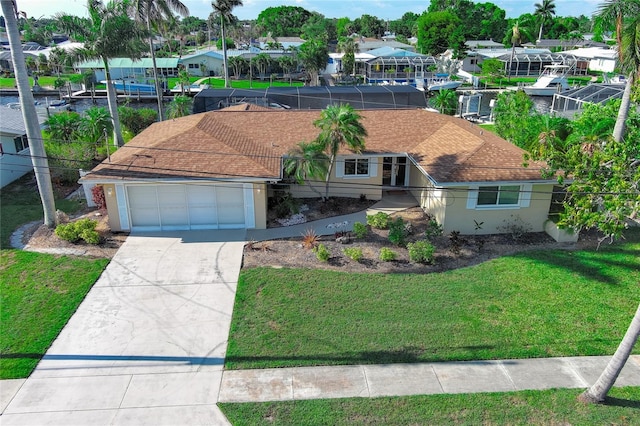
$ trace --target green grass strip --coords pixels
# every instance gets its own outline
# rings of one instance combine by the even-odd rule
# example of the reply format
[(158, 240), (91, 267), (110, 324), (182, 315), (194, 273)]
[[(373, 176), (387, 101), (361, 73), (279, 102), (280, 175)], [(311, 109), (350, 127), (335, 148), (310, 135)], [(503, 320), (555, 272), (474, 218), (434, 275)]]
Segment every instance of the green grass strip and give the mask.
[(259, 268), (243, 271), (240, 276), (225, 367), (230, 369), (322, 365), (362, 364), (602, 355), (614, 353), (640, 301), (640, 244), (635, 233), (635, 242), (603, 247), (598, 251), (533, 251), (497, 259), (472, 267), (447, 272), (422, 275), (402, 274), (348, 274), (333, 271)]
[(608, 403), (603, 405), (586, 405), (576, 400), (582, 390), (570, 389), (500, 393), (391, 397), (368, 399), (363, 398), (238, 404), (226, 403), (218, 404), (233, 426), (256, 425), (304, 425), (308, 426), (321, 425), (403, 425), (565, 425), (634, 425), (640, 423), (640, 387), (612, 388)]
[(15, 250), (1, 250), (0, 255), (0, 321), (2, 328), (0, 335), (0, 379), (21, 378), (28, 376), (67, 322), (108, 263), (108, 259), (88, 259), (59, 256)]

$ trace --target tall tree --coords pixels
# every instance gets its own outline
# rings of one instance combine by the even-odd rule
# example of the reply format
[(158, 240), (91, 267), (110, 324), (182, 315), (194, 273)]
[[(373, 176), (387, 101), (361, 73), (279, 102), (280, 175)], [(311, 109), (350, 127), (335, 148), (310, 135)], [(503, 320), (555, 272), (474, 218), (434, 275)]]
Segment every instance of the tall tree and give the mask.
[(610, 22), (615, 19), (617, 35), (619, 42), (618, 46), (619, 64), (621, 70), (628, 76), (623, 96), (614, 131), (613, 136), (616, 141), (621, 141), (624, 137), (626, 124), (631, 104), (631, 95), (632, 87), (640, 75), (640, 0), (628, 0), (621, 2), (612, 0), (604, 3), (599, 9), (599, 17), (606, 22)]
[(359, 47), (353, 38), (349, 37), (345, 37), (339, 41), (338, 46), (338, 50), (344, 53), (342, 58), (343, 70), (347, 75), (355, 74), (355, 53), (359, 52)]
[(544, 24), (552, 18), (555, 14), (555, 5), (554, 0), (543, 0), (542, 3), (534, 3), (535, 10), (534, 15), (539, 16), (540, 20), (540, 26), (538, 38), (537, 40), (540, 41), (542, 37)]
[(11, 54), (19, 96), (23, 119), (25, 124), (32, 162), (44, 212), (44, 224), (52, 228), (55, 224), (55, 204), (49, 167), (43, 143), (42, 132), (40, 128), (34, 100), (29, 85), (29, 79), (26, 68), (24, 55), (22, 50), (17, 21), (17, 8), (14, 0), (0, 0), (2, 11), (5, 20), (5, 26), (11, 50)]
[(603, 26), (608, 27), (613, 26), (615, 29), (617, 45), (618, 46), (619, 62), (623, 62), (621, 45), (622, 47), (622, 37), (625, 18), (631, 18), (632, 16), (640, 14), (640, 0), (605, 0), (598, 8), (596, 15), (597, 21), (598, 19)]
[(180, 0), (132, 0), (131, 6), (135, 20), (145, 23), (148, 34), (149, 52), (152, 59), (153, 75), (156, 91), (159, 121), (164, 121), (163, 95), (158, 73), (154, 43), (154, 31), (161, 27), (161, 23), (173, 19), (173, 12), (177, 13), (184, 17), (189, 16), (189, 10)]
[(226, 26), (236, 22), (237, 18), (231, 13), (236, 6), (242, 6), (243, 4), (242, 0), (215, 0), (211, 2), (215, 13), (219, 15), (221, 26), (221, 32), (223, 55), (223, 63), (225, 83), (226, 88), (230, 87), (227, 51), (227, 44), (225, 36), (225, 30)]
[(329, 182), (339, 149), (345, 147), (354, 152), (359, 154), (365, 147), (364, 138), (367, 134), (366, 130), (361, 122), (361, 116), (348, 104), (343, 105), (330, 105), (322, 111), (319, 119), (314, 122), (314, 126), (318, 127), (321, 131), (315, 142), (322, 147), (329, 157), (329, 163), (325, 179), (325, 199), (328, 199), (329, 189)]
[[(625, 182), (624, 175), (628, 174), (631, 178), (629, 190), (640, 193), (640, 149), (637, 142), (640, 135), (636, 134), (627, 138), (626, 144), (624, 141), (626, 124), (628, 120), (631, 101), (631, 88), (635, 81), (640, 75), (640, 9), (636, 9), (636, 12), (625, 26), (621, 37), (622, 67), (629, 75), (615, 125), (612, 143), (605, 144), (611, 149), (610, 145), (626, 147), (631, 146), (635, 147), (635, 152), (626, 153), (622, 150), (615, 150), (613, 156), (626, 158), (618, 172), (624, 176), (614, 176), (615, 181)], [(603, 402), (627, 361), (635, 344), (640, 336), (640, 304), (625, 335), (613, 356), (596, 382), (579, 397), (582, 401), (599, 403)], [(635, 214), (640, 208), (640, 196), (636, 195), (635, 200), (628, 200), (632, 210), (635, 203)], [(611, 166), (615, 166), (615, 160), (611, 159)]]
[(463, 24), (455, 14), (448, 10), (444, 11), (424, 13), (417, 22), (418, 28), (418, 41), (417, 46), (421, 53), (436, 55), (445, 52), (447, 49), (460, 50), (464, 42), (461, 31)]
[(319, 72), (325, 68), (328, 60), (328, 52), (326, 43), (316, 40), (310, 40), (301, 45), (299, 51), (299, 59), (302, 64), (310, 76), (311, 82), (311, 86), (315, 86), (319, 85)]
[(269, 7), (263, 10), (258, 16), (256, 20), (256, 24), (262, 36), (266, 36), (269, 34), (273, 37), (298, 37), (302, 32), (302, 27), (313, 14), (307, 10), (298, 6), (279, 6), (275, 7)]
[(85, 18), (64, 14), (58, 14), (57, 18), (61, 29), (73, 38), (83, 43), (83, 47), (69, 50), (69, 54), (75, 61), (102, 60), (105, 70), (108, 105), (113, 122), (114, 134), (114, 143), (118, 146), (124, 145), (118, 114), (116, 93), (112, 81), (109, 65), (110, 59), (124, 56), (133, 59), (138, 59), (146, 48), (142, 41), (147, 35), (127, 14), (127, 3), (116, 2), (112, 1), (105, 5), (99, 0), (88, 0), (87, 6), (89, 17)]

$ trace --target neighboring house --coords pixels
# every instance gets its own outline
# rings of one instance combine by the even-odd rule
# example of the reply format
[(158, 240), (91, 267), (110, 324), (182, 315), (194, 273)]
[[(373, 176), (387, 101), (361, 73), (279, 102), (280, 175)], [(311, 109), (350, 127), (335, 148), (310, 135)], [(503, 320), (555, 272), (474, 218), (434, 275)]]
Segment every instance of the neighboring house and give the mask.
[(588, 69), (591, 71), (596, 71), (608, 73), (614, 72), (617, 64), (618, 57), (618, 53), (616, 49), (603, 48), (599, 47), (589, 47), (587, 48), (581, 48), (573, 50), (561, 52), (564, 55), (572, 55), (584, 58), (588, 61)]
[[(132, 60), (128, 58), (112, 58), (108, 63), (112, 79), (133, 78), (148, 78), (153, 76), (153, 63), (151, 58), (144, 58), (137, 60)], [(179, 58), (156, 58), (156, 63), (158, 70), (158, 74), (163, 77), (175, 77), (178, 73)], [(104, 66), (102, 60), (93, 60), (75, 64), (74, 68), (80, 72), (87, 70), (93, 71), (96, 81), (106, 80)]]
[(475, 50), (480, 49), (503, 49), (505, 48), (504, 44), (496, 42), (492, 40), (469, 40), (465, 42), (465, 46), (469, 49)]
[(259, 37), (258, 41), (260, 49), (267, 50), (275, 43), (279, 43), (284, 49), (289, 50), (294, 49), (298, 49), (306, 41), (298, 37)]
[(206, 50), (205, 51), (201, 51), (183, 57), (180, 62), (183, 65), (190, 75), (197, 76), (208, 76), (221, 75), (223, 68), (223, 55), (222, 51), (212, 50)]
[(355, 39), (358, 44), (359, 52), (363, 53), (367, 53), (371, 50), (378, 49), (383, 47), (387, 47), (406, 50), (408, 51), (415, 52), (415, 46), (410, 45), (393, 40), (382, 40), (371, 38), (360, 37)]
[(33, 169), (25, 126), (21, 110), (0, 106), (0, 187), (3, 187), (21, 177)]
[[(283, 175), (283, 160), (300, 142), (313, 140), (320, 131), (312, 124), (320, 115), (320, 111), (291, 110), (287, 111), (214, 111), (153, 124), (81, 179), (83, 185), (103, 185), (105, 192), (110, 225), (113, 231), (140, 231), (233, 228), (266, 228), (268, 199), (275, 185), (289, 187), (293, 197), (318, 197), (306, 184), (297, 185)], [(504, 232), (509, 223), (520, 221), (533, 231), (542, 231), (548, 214), (554, 180), (541, 179), (539, 163), (523, 168), (523, 150), (465, 120), (417, 109), (401, 110), (361, 110), (362, 122), (368, 132), (365, 151), (358, 155), (344, 149), (340, 150), (331, 178), (330, 196), (381, 199), (385, 190), (404, 189), (413, 195), (425, 211), (433, 215), (447, 233), (456, 230), (464, 234)], [(319, 191), (324, 190), (324, 181), (313, 182)]]
[(542, 39), (544, 40), (539, 40), (533, 43), (527, 43), (523, 44), (523, 47), (548, 49), (552, 51), (560, 51), (570, 49), (593, 47), (598, 47), (605, 48), (609, 46), (605, 43), (591, 40), (573, 39), (568, 40), (552, 39)]

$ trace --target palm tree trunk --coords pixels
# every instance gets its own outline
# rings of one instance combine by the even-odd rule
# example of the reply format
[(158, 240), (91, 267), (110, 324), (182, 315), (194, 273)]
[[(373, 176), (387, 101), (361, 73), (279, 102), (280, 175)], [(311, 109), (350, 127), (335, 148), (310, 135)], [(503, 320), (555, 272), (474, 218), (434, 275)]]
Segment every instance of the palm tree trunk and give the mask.
[(542, 38), (542, 35), (543, 31), (544, 21), (542, 21), (540, 26), (539, 35), (537, 40), (539, 43)]
[(105, 75), (107, 83), (107, 94), (108, 106), (110, 114), (112, 118), (113, 126), (114, 146), (120, 147), (124, 145), (124, 141), (120, 125), (117, 107), (117, 95), (111, 79), (110, 71), (107, 58), (102, 60), (105, 66)]
[(11, 54), (19, 96), (23, 118), (25, 124), (31, 158), (44, 212), (44, 224), (52, 228), (55, 224), (55, 204), (49, 168), (40, 127), (33, 97), (29, 85), (29, 80), (19, 35), (14, 4), (11, 0), (1, 0), (2, 12), (5, 18), (5, 24), (11, 50)]
[(229, 88), (230, 86), (229, 80), (228, 65), (227, 51), (226, 38), (225, 29), (224, 18), (221, 14), (221, 34), (222, 38), (223, 56), (223, 63), (225, 83), (225, 88)]
[(591, 403), (600, 403), (604, 401), (608, 393), (628, 359), (633, 348), (640, 334), (640, 304), (624, 337), (610, 361), (594, 385), (579, 396), (580, 401)]
[(151, 30), (151, 24), (149, 16), (150, 11), (149, 10), (150, 3), (147, 3), (146, 21), (147, 25), (147, 29), (149, 33), (149, 43), (151, 58), (152, 58), (153, 74), (156, 92), (158, 107), (158, 115), (159, 121), (164, 121), (163, 102), (163, 96), (160, 84), (158, 77), (158, 73), (156, 59), (155, 50), (153, 44), (153, 38)]
[(328, 195), (329, 191), (329, 183), (336, 156), (337, 155), (333, 154), (332, 155), (330, 159), (329, 165), (325, 179), (325, 195), (322, 201), (326, 201), (329, 197)]
[(625, 88), (622, 99), (615, 125), (613, 135), (615, 141), (620, 142), (623, 140), (625, 132), (626, 125), (626, 121), (629, 113), (631, 101), (631, 91), (635, 78), (635, 74), (633, 71), (629, 76), (626, 83)]

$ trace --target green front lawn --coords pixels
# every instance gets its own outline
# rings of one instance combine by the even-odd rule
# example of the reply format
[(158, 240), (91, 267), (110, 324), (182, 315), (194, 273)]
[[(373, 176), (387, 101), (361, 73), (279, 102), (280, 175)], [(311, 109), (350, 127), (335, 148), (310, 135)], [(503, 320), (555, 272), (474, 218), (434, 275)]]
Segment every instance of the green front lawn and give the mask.
[(594, 355), (610, 354), (615, 351), (636, 309), (640, 294), (640, 232), (628, 232), (626, 243), (603, 247), (598, 251), (533, 251), (497, 259), (472, 267), (441, 273), (423, 275), (399, 274), (346, 274), (332, 271), (259, 268), (243, 271), (240, 275), (225, 367), (232, 369), (316, 365), (363, 364)]
[[(43, 220), (43, 210), (37, 187), (33, 179), (33, 175), (30, 173), (24, 177), (4, 187), (0, 193), (0, 248), (10, 248), (10, 236), (20, 225), (37, 220)], [(56, 208), (68, 213), (72, 213), (76, 211), (85, 204), (76, 200), (56, 199)]]
[[(37, 188), (30, 183), (33, 176), (29, 175), (3, 188), (0, 195), (0, 253), (0, 379), (27, 377), (66, 323), (107, 264), (109, 259), (88, 259), (59, 256), (8, 249), (10, 236), (17, 227), (25, 223), (43, 218), (43, 211)], [(56, 200), (56, 207), (71, 214), (84, 204), (77, 201)]]
[[(260, 89), (272, 87), (278, 87), (303, 86), (303, 82), (294, 80), (292, 83), (281, 81), (276, 81), (270, 82), (269, 77), (262, 81), (256, 78), (251, 81), (247, 80), (237, 80), (231, 77), (230, 82), (232, 88), (238, 88), (247, 89), (249, 88)], [(224, 88), (224, 78), (216, 77), (211, 77), (203, 82), (211, 86), (211, 88), (218, 89)], [(173, 89), (179, 82), (179, 78), (172, 77), (167, 80), (168, 89)], [(190, 77), (191, 84), (203, 77)]]
[(58, 256), (15, 250), (0, 250), (0, 321), (2, 328), (0, 335), (0, 379), (27, 377), (62, 329), (108, 263), (108, 259), (89, 259)]
[(576, 400), (582, 390), (570, 389), (500, 393), (391, 397), (368, 399), (363, 398), (232, 404), (227, 402), (218, 404), (233, 426), (254, 425), (346, 425), (539, 425), (636, 425), (640, 420), (640, 387), (612, 388), (607, 405), (586, 405)]

